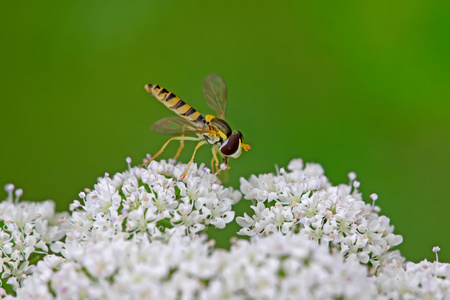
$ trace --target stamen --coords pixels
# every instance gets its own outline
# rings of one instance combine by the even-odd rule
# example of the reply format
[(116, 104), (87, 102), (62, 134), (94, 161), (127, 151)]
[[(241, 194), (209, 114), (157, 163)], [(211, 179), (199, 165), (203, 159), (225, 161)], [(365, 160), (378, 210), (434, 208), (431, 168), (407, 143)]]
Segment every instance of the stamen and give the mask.
[(12, 202), (13, 200), (13, 193), (15, 186), (12, 184), (6, 184), (5, 186), (5, 190), (8, 194), (8, 201)]
[(440, 251), (440, 247), (438, 246), (436, 246), (432, 248), (432, 250), (436, 255), (436, 261), (438, 261), (438, 254), (436, 254)]
[(355, 172), (349, 172), (348, 175), (349, 179), (351, 180), (349, 181), (353, 181), (355, 180), (357, 176)]
[(10, 193), (15, 190), (13, 189), (15, 188), (14, 184), (6, 184), (5, 187), (5, 191), (9, 193)]
[(16, 198), (15, 201), (18, 202), (19, 202), (20, 197), (23, 195), (23, 189), (20, 188), (16, 190), (15, 193)]
[(74, 211), (77, 208), (81, 206), (81, 203), (77, 200), (73, 200), (75, 201), (71, 204), (70, 205), (69, 207), (70, 211)]
[(440, 247), (438, 246), (436, 246), (432, 248), (432, 251), (436, 254), (436, 258), (434, 268), (434, 274), (436, 277), (436, 273), (438, 262), (439, 264), (438, 257), (438, 252), (440, 251)]
[(378, 199), (378, 195), (375, 193), (374, 193), (370, 195), (370, 197), (373, 201), (372, 205), (372, 209), (375, 205), (375, 201)]
[(128, 165), (128, 169), (130, 170), (131, 169), (131, 165), (132, 159), (130, 157), (126, 157), (126, 161)]
[(143, 159), (143, 165), (147, 165), (149, 161), (150, 161), (152, 157), (151, 155), (147, 153), (146, 156), (147, 157)]
[(109, 197), (110, 197), (112, 196), (111, 191), (109, 185), (109, 183), (107, 179), (109, 178), (109, 173), (107, 172), (105, 172), (105, 176), (103, 177), (105, 177), (105, 181), (108, 191)]

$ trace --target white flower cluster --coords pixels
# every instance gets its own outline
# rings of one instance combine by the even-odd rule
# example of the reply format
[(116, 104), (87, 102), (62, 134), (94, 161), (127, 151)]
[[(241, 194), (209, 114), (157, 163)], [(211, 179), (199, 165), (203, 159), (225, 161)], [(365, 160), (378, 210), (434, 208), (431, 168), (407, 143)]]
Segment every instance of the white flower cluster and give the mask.
[(32, 273), (33, 269), (38, 261), (43, 259), (49, 253), (55, 253), (60, 251), (63, 243), (59, 241), (65, 236), (65, 231), (62, 225), (65, 221), (67, 217), (66, 213), (60, 214), (55, 212), (55, 203), (51, 201), (37, 202), (18, 202), (23, 192), (22, 189), (15, 190), (14, 185), (9, 184), (4, 187), (8, 194), (8, 198), (0, 203), (0, 265), (1, 281), (4, 289), (10, 288), (17, 289), (25, 278)]
[(286, 234), (293, 232), (300, 232), (323, 244), (329, 244), (347, 257), (356, 257), (361, 263), (373, 265), (373, 272), (382, 262), (387, 263), (393, 258), (400, 259), (399, 251), (389, 251), (392, 247), (402, 243), (402, 236), (393, 234), (393, 229), (388, 218), (377, 214), (378, 207), (365, 203), (357, 189), (360, 183), (355, 180), (356, 174), (350, 173), (350, 185), (343, 184), (336, 186), (332, 186), (324, 175), (322, 167), (318, 164), (308, 164), (304, 166), (301, 159), (293, 159), (288, 166), (289, 173), (282, 168), (278, 175), (270, 174), (252, 175), (249, 180), (241, 179), (241, 189), (245, 199), (252, 200), (257, 203), (252, 208), (255, 213), (251, 216), (237, 217), (238, 224), (243, 227), (238, 234), (251, 236), (258, 235), (267, 235), (277, 231)]
[(294, 235), (287, 237), (277, 234), (261, 239), (256, 238), (251, 241), (241, 240), (235, 242), (230, 251), (215, 249), (202, 237), (192, 239), (175, 234), (169, 238), (168, 243), (157, 241), (150, 243), (145, 240), (102, 240), (87, 242), (84, 247), (69, 248), (69, 258), (65, 263), (61, 258), (50, 256), (39, 263), (34, 275), (25, 280), (23, 286), (17, 293), (17, 299), (187, 299), (309, 299), (372, 299), (376, 292), (375, 286), (367, 275), (367, 268), (357, 262), (345, 261), (340, 253), (331, 255), (326, 246), (320, 245), (303, 235)]
[(162, 239), (167, 238), (173, 228), (180, 227), (184, 228), (187, 235), (194, 235), (204, 229), (206, 225), (210, 224), (218, 228), (223, 228), (234, 219), (234, 213), (231, 209), (232, 205), (241, 199), (241, 193), (231, 188), (225, 188), (219, 184), (217, 176), (211, 173), (202, 165), (198, 168), (196, 164), (191, 165), (187, 178), (183, 181), (177, 180), (184, 171), (187, 165), (152, 161), (148, 168), (134, 167), (125, 172), (115, 174), (111, 179), (108, 174), (99, 180), (92, 191), (79, 193), (84, 203), (77, 200), (69, 207), (73, 211), (71, 221), (71, 229), (68, 233), (68, 242), (72, 241), (83, 243), (92, 239), (100, 239), (117, 235), (122, 235), (126, 238), (133, 237), (141, 238)]
[(419, 263), (408, 262), (404, 265), (398, 262), (393, 262), (382, 268), (375, 278), (375, 283), (379, 291), (378, 299), (450, 299), (450, 264), (446, 263), (432, 262), (425, 260)]
[[(349, 173), (350, 185), (331, 186), (319, 164), (303, 165), (302, 160), (294, 160), (288, 165), (289, 173), (282, 168), (277, 175), (265, 174), (241, 180), (241, 190), (246, 198), (255, 201), (254, 215), (236, 218), (242, 228), (239, 233), (250, 236), (249, 240), (235, 238), (230, 250), (216, 248), (201, 231), (209, 224), (222, 229), (235, 217), (231, 206), (241, 198), (241, 192), (222, 186), (215, 175), (201, 165), (192, 164), (185, 180), (178, 179), (187, 166), (169, 161), (153, 162), (146, 168), (135, 167), (111, 177), (107, 174), (98, 181), (93, 190), (80, 193), (81, 201), (76, 200), (71, 205), (72, 216), (54, 213), (54, 202), (18, 202), (22, 192), (7, 184), (8, 199), (0, 203), (0, 259), (1, 276), (4, 289), (0, 288), (0, 299), (17, 299), (268, 299), (450, 299), (450, 264), (439, 263), (437, 257), (438, 247), (433, 248), (437, 258), (435, 262), (403, 263), (404, 258), (390, 248), (401, 242), (401, 236), (395, 235), (387, 217), (377, 215), (379, 208), (362, 201), (355, 175)], [(371, 195), (374, 202), (378, 196)]]

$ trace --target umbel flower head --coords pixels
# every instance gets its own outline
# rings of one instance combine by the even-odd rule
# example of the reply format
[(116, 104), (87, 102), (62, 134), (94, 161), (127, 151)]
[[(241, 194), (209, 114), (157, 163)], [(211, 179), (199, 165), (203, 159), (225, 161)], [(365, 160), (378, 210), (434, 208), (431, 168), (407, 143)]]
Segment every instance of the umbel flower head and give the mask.
[(183, 181), (177, 180), (185, 169), (186, 165), (163, 161), (152, 161), (147, 168), (135, 167), (124, 172), (115, 174), (112, 178), (107, 174), (99, 179), (93, 190), (80, 193), (83, 203), (77, 200), (71, 205), (72, 214), (71, 223), (71, 229), (68, 233), (68, 240), (83, 243), (92, 239), (100, 239), (119, 235), (125, 238), (164, 239), (176, 228), (182, 228), (185, 235), (194, 235), (204, 229), (209, 224), (218, 228), (223, 228), (235, 218), (231, 206), (242, 198), (240, 192), (223, 186), (219, 183), (218, 178), (202, 165), (198, 167), (194, 163), (189, 170), (189, 175)]
[[(393, 259), (403, 260), (398, 251), (389, 251), (392, 247), (402, 243), (402, 237), (393, 233), (394, 228), (390, 223), (389, 218), (377, 214), (379, 208), (364, 202), (361, 195), (358, 191), (359, 184), (354, 173), (349, 173), (350, 183), (332, 186), (324, 175), (323, 168), (318, 164), (308, 164), (304, 165), (302, 159), (293, 159), (287, 167), (290, 172), (281, 169), (278, 174), (262, 174), (258, 176), (252, 175), (249, 180), (241, 178), (241, 190), (246, 200), (252, 200), (256, 204), (251, 207), (255, 213), (251, 216), (246, 214), (242, 217), (237, 218), (237, 223), (243, 227), (238, 234), (253, 236), (258, 235), (266, 236), (276, 232), (287, 234), (294, 232), (299, 232), (306, 235), (322, 244), (329, 244), (347, 257), (356, 257), (362, 264), (370, 264), (376, 269), (381, 262), (388, 262)], [(376, 196), (372, 194), (372, 199), (376, 201)]]
[(23, 193), (22, 189), (15, 189), (13, 184), (8, 184), (4, 187), (9, 196), (4, 201), (0, 202), (0, 269), (2, 286), (17, 289), (21, 283), (28, 275), (33, 273), (33, 269), (38, 261), (43, 259), (47, 254), (59, 252), (62, 246), (61, 240), (65, 235), (64, 224), (67, 218), (68, 213), (55, 213), (55, 203), (49, 200), (41, 202), (19, 201)]

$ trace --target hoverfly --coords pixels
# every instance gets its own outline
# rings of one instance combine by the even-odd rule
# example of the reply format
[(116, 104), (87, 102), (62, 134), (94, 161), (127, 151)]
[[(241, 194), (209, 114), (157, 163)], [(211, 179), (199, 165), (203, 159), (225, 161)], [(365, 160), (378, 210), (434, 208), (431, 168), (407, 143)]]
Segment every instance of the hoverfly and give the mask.
[[(211, 170), (213, 171), (215, 165), (217, 173), (220, 173), (218, 155), (219, 153), (223, 158), (223, 162), (228, 170), (228, 157), (239, 158), (243, 148), (246, 152), (250, 149), (250, 145), (244, 144), (242, 132), (238, 131), (232, 132), (231, 128), (225, 120), (225, 114), (227, 102), (227, 88), (224, 80), (219, 74), (211, 74), (204, 79), (202, 87), (203, 94), (207, 104), (211, 108), (217, 113), (217, 117), (212, 115), (203, 115), (191, 106), (172, 93), (158, 85), (150, 84), (145, 85), (145, 89), (155, 97), (167, 107), (178, 115), (177, 117), (168, 117), (160, 120), (151, 126), (151, 130), (159, 134), (178, 135), (169, 139), (153, 157), (142, 165), (143, 166), (148, 164), (162, 153), (166, 147), (172, 140), (180, 140), (180, 146), (174, 158), (175, 160), (179, 155), (184, 146), (184, 141), (198, 141), (191, 159), (186, 170), (180, 179), (184, 179), (195, 156), (197, 150), (202, 146), (206, 144), (211, 144), (213, 157), (211, 163)], [(196, 137), (188, 136), (184, 134), (196, 134)]]

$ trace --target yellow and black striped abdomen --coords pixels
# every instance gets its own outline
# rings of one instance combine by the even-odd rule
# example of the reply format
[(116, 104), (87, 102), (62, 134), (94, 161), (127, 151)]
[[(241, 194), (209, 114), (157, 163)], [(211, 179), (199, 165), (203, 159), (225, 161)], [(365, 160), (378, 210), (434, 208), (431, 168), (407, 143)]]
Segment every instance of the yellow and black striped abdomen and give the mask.
[(163, 88), (158, 85), (148, 84), (144, 88), (155, 97), (167, 107), (178, 115), (190, 121), (195, 122), (203, 122), (204, 116), (191, 106), (182, 100), (174, 94)]

